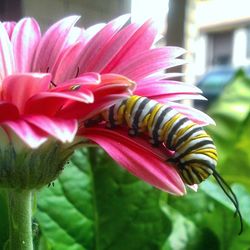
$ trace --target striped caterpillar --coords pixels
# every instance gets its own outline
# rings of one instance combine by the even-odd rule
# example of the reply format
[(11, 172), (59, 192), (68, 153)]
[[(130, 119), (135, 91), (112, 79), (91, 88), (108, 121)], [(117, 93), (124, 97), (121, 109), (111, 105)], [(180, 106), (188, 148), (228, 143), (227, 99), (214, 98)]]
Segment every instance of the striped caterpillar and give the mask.
[[(117, 103), (101, 113), (101, 120), (105, 121), (108, 128), (113, 129), (117, 126), (121, 126), (125, 125), (128, 129), (130, 135), (135, 136), (143, 133), (148, 136), (151, 144), (156, 147), (163, 143), (169, 150), (175, 151), (174, 157), (167, 160), (175, 165), (184, 183), (189, 185), (198, 184), (205, 180), (212, 174), (219, 185), (236, 208), (236, 214), (239, 214), (241, 228), (239, 234), (243, 231), (243, 226), (242, 217), (239, 208), (238, 199), (230, 187), (215, 169), (217, 162), (217, 151), (212, 139), (205, 131), (202, 127), (193, 122), (186, 117), (169, 106), (157, 102), (144, 97), (134, 95), (119, 101)], [(95, 121), (90, 120), (86, 122), (86, 127)]]

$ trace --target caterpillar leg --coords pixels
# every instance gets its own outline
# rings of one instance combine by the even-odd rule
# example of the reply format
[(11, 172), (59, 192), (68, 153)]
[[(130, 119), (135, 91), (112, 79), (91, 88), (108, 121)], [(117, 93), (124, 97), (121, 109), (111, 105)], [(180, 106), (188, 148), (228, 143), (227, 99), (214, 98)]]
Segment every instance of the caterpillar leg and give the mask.
[(98, 116), (92, 118), (84, 122), (84, 126), (86, 127), (90, 127), (98, 124), (103, 120), (101, 116), (102, 115), (98, 115)]
[(131, 136), (137, 136), (138, 134), (138, 130), (136, 129), (131, 128), (128, 130), (128, 134)]
[(152, 138), (149, 139), (149, 143), (150, 143), (152, 147), (159, 147), (161, 143), (161, 142), (157, 140), (157, 141)]

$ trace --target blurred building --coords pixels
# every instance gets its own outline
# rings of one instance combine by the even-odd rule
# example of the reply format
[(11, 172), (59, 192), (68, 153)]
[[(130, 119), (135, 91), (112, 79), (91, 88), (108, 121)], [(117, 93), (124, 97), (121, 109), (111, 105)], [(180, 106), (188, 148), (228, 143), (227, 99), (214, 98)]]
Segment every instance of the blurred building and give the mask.
[(87, 27), (96, 23), (106, 22), (122, 14), (131, 13), (133, 21), (142, 22), (150, 17), (153, 18), (160, 31), (164, 32), (166, 24), (166, 17), (168, 9), (168, 0), (104, 0), (42, 0), (44, 1), (36, 0), (0, 0), (0, 21), (11, 20), (16, 21), (25, 16), (31, 16), (36, 18), (43, 29), (44, 29), (53, 23), (63, 17), (74, 14), (82, 17), (78, 24), (83, 25)]
[(188, 81), (192, 82), (209, 70), (218, 66), (228, 66), (237, 68), (241, 66), (250, 66), (250, 0), (189, 0), (186, 8), (185, 46), (190, 53), (186, 56), (190, 64), (186, 68)]
[(31, 16), (36, 18), (43, 29), (44, 29), (50, 25), (54, 22), (66, 16), (74, 14), (82, 16), (81, 20), (78, 23), (87, 27), (93, 24), (102, 22), (106, 22), (110, 20), (115, 17), (125, 13), (129, 13), (131, 9), (131, 5), (130, 0), (126, 0), (122, 1), (118, 0), (108, 0), (106, 1), (98, 0), (33, 0), (0, 0), (0, 17), (1, 21), (8, 20), (17, 20), (24, 16)]
[[(188, 52), (186, 56), (188, 63), (184, 68), (186, 75), (185, 81), (192, 83), (199, 77), (210, 69), (219, 65), (228, 65), (234, 67), (250, 65), (250, 0), (172, 0), (178, 8), (179, 14), (174, 11), (173, 15), (177, 18), (172, 21), (172, 32), (173, 36), (166, 42), (170, 45), (177, 45), (185, 47)], [(7, 20), (17, 20), (24, 16), (33, 16), (38, 20), (43, 30), (49, 25), (63, 17), (68, 15), (75, 14), (82, 16), (78, 24), (87, 27), (95, 23), (106, 22), (119, 15), (132, 12), (132, 19), (135, 21), (141, 21), (152, 16), (160, 30), (164, 33), (166, 28), (166, 17), (168, 10), (168, 0), (62, 0), (0, 0), (0, 18), (2, 21)], [(182, 42), (176, 42), (177, 35), (184, 38)], [(178, 23), (183, 19), (184, 26)]]

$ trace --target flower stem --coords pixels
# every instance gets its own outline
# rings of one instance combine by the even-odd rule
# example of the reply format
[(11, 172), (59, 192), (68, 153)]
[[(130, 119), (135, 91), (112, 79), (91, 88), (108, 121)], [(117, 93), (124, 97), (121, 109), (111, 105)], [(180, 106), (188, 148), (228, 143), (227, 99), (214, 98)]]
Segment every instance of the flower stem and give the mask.
[(33, 250), (32, 231), (32, 224), (31, 220), (32, 216), (32, 190), (22, 190), (8, 189), (8, 197), (9, 219), (9, 250)]

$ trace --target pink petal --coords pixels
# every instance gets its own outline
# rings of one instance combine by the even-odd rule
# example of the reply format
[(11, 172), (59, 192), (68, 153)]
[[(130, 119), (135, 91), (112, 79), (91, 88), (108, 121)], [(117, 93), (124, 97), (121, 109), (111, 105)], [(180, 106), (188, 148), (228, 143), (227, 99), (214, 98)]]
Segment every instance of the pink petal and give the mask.
[(49, 75), (51, 74), (27, 73), (25, 74), (12, 75), (4, 79), (3, 84), (3, 99), (7, 101), (12, 103), (17, 106), (20, 112), (23, 112), (25, 104), (26, 101), (31, 97), (37, 93), (47, 90), (49, 88), (51, 76)]
[(67, 105), (66, 107), (62, 109), (57, 112), (57, 116), (66, 119), (75, 119), (73, 118), (79, 119), (84, 121), (93, 117), (96, 115), (100, 114), (100, 112), (107, 108), (111, 106), (117, 101), (121, 99), (125, 98), (129, 95), (126, 93), (121, 93), (119, 94), (100, 95), (99, 97), (95, 97), (95, 101), (94, 102), (89, 104), (79, 103), (72, 103), (71, 105)]
[(167, 105), (168, 105), (175, 109), (179, 112), (185, 115), (194, 122), (202, 126), (208, 125), (210, 124), (215, 125), (215, 123), (213, 119), (204, 113), (198, 110), (187, 105), (181, 104), (180, 103), (168, 102)]
[(15, 60), (16, 62), (16, 71), (19, 72), (31, 72), (32, 62), (36, 48), (39, 42), (41, 37), (40, 28), (38, 24), (35, 19), (31, 18), (22, 18), (16, 25), (13, 32), (11, 40), (12, 41)]
[(74, 59), (78, 57), (84, 46), (84, 44), (80, 42), (79, 42), (75, 44), (66, 49), (63, 53), (61, 53), (57, 60), (52, 69), (53, 77), (54, 75), (53, 80), (55, 83), (59, 83), (76, 76), (76, 75), (78, 71), (78, 66), (76, 66), (73, 62)]
[(114, 73), (108, 73), (106, 74), (101, 74), (101, 79), (102, 83), (126, 83), (129, 85), (127, 86), (132, 86), (132, 88), (134, 88), (135, 82), (130, 79), (126, 76), (120, 74)]
[(72, 119), (73, 120), (67, 120), (53, 117), (50, 118), (45, 116), (37, 115), (30, 115), (32, 116), (25, 117), (25, 120), (31, 124), (32, 124), (41, 130), (64, 143), (69, 142), (69, 143), (73, 141), (75, 137), (78, 128), (78, 124), (76, 120)]
[[(145, 50), (150, 49), (154, 41), (157, 34), (157, 30), (154, 26), (152, 20), (147, 20), (144, 24), (137, 28), (138, 25), (134, 23), (131, 24), (125, 28), (117, 34), (116, 40), (110, 43), (111, 48), (106, 48), (107, 52), (110, 52), (105, 56), (110, 59), (109, 63), (106, 63), (107, 66), (103, 69), (101, 73), (110, 72), (114, 69), (113, 68), (122, 63), (122, 61), (128, 60), (135, 55)], [(104, 67), (106, 65), (103, 61), (103, 56), (100, 59)]]
[[(12, 47), (8, 34), (2, 23), (0, 21), (0, 82), (8, 75), (13, 74), (11, 73), (15, 72), (15, 65)], [(1, 87), (0, 85), (0, 89), (1, 91)]]
[(95, 72), (86, 72), (88, 73), (84, 73), (79, 76), (82, 82), (83, 81), (88, 82), (92, 82), (97, 83), (97, 84), (101, 82), (101, 78), (100, 74), (99, 74)]
[(39, 129), (30, 124), (23, 120), (17, 120), (13, 121), (6, 121), (1, 124), (9, 128), (23, 141), (29, 146), (32, 148), (37, 148), (47, 140), (47, 138), (46, 134)]
[(8, 22), (3, 22), (3, 26), (4, 26), (8, 34), (10, 39), (11, 39), (12, 33), (16, 24), (16, 22), (12, 21)]
[[(64, 92), (46, 92), (40, 93), (34, 96), (27, 101), (24, 111), (25, 114), (41, 114), (51, 116), (56, 115), (57, 112), (62, 109), (64, 105), (65, 105), (72, 102), (91, 103), (93, 102), (93, 96), (92, 92), (87, 89), (81, 92), (74, 91)], [(69, 117), (72, 118), (72, 116)]]
[(91, 85), (86, 87), (90, 88), (94, 95), (94, 103), (86, 105), (82, 103), (73, 103), (66, 106), (57, 113), (58, 117), (68, 118), (66, 119), (76, 118), (85, 120), (99, 113), (104, 109), (110, 106), (115, 103), (115, 101), (121, 98), (127, 97), (131, 92), (134, 87), (134, 83), (125, 77), (120, 75), (114, 74), (105, 74), (101, 76), (101, 83), (98, 85)]
[(194, 94), (203, 92), (201, 90), (193, 85), (183, 83), (169, 80), (170, 81), (164, 80), (166, 81), (162, 80), (161, 81), (145, 83), (143, 84), (138, 84), (134, 94), (149, 97), (160, 95), (169, 94), (178, 94), (178, 93), (182, 94), (186, 93), (186, 94), (190, 93)]
[(145, 51), (132, 57), (127, 60), (122, 61), (122, 63), (117, 66), (111, 71), (120, 74), (125, 75), (135, 81), (138, 81), (143, 78), (158, 71), (183, 64), (185, 61), (181, 59), (173, 59), (177, 56), (183, 54), (183, 49), (179, 48), (167, 47), (157, 48)]
[[(86, 72), (88, 73), (83, 73), (78, 76), (79, 77), (69, 79), (69, 80), (62, 82), (56, 82), (58, 88), (62, 86), (62, 87), (68, 84), (70, 85), (81, 84), (85, 86), (88, 86), (97, 85), (101, 83), (101, 75), (95, 72)], [(52, 90), (54, 90), (53, 88)]]
[[(35, 113), (47, 115), (51, 116), (56, 114), (59, 110), (63, 110), (67, 106), (72, 104), (74, 107), (74, 102), (91, 103), (93, 102), (94, 98), (92, 91), (96, 88), (98, 88), (97, 86), (100, 82), (100, 75), (96, 73), (91, 72), (89, 73), (83, 74), (77, 78), (71, 80), (54, 88), (52, 88), (48, 91), (39, 93), (28, 100), (25, 107), (25, 113), (28, 114)], [(117, 76), (116, 79), (120, 79)], [(126, 87), (129, 85), (127, 83)], [(75, 85), (77, 87), (74, 89)], [(72, 117), (70, 115), (70, 120)]]
[[(92, 71), (101, 72), (103, 68), (110, 65), (110, 62), (123, 47), (126, 43), (128, 39), (129, 40), (136, 30), (137, 29), (137, 25), (135, 24), (131, 24), (129, 25), (118, 32), (114, 34), (114, 36), (104, 44), (101, 44), (102, 46), (98, 54), (95, 55), (95, 57), (91, 58), (90, 62), (88, 62), (88, 65), (83, 69), (86, 71)], [(91, 40), (90, 43), (92, 42)], [(110, 71), (105, 71), (108, 72)]]
[(176, 77), (181, 77), (185, 75), (184, 73), (168, 73), (158, 72), (154, 74), (146, 77), (140, 80), (139, 83), (141, 85), (150, 83), (154, 83), (154, 82), (163, 80), (163, 81), (168, 79), (172, 79)]
[(24, 114), (38, 114), (50, 116), (55, 116), (55, 115), (58, 111), (68, 100), (69, 95), (62, 93), (50, 93), (44, 92), (34, 96), (28, 100), (24, 109)]
[(182, 77), (186, 74), (183, 73), (177, 72), (176, 73), (174, 72), (170, 73), (172, 72), (168, 73), (165, 73), (161, 79), (172, 79), (178, 77)]
[(10, 103), (5, 102), (1, 101), (0, 104), (0, 122), (8, 120), (13, 120), (18, 119), (19, 115), (19, 114), (18, 110), (16, 106)]
[(204, 96), (196, 94), (190, 93), (176, 93), (170, 94), (166, 93), (168, 94), (164, 94), (157, 96), (150, 96), (150, 98), (156, 100), (157, 102), (166, 103), (170, 101), (174, 101), (189, 100), (207, 100)]
[(88, 40), (92, 39), (92, 38), (106, 26), (106, 23), (100, 23), (93, 25), (87, 28), (85, 31), (87, 39)]
[(119, 89), (124, 90), (126, 89), (128, 93), (130, 93), (134, 90), (135, 86), (135, 82), (133, 81), (132, 81), (126, 77), (121, 75), (115, 74), (109, 73), (111, 74), (105, 74), (101, 75), (101, 83), (100, 85), (95, 87), (95, 93), (98, 93), (103, 92), (104, 95), (106, 90), (106, 94), (110, 93), (110, 91), (113, 93)]
[(79, 18), (79, 16), (70, 16), (59, 21), (50, 27), (45, 34), (42, 39), (38, 47), (34, 62), (34, 66), (33, 67), (34, 71), (38, 71), (47, 72), (49, 67), (49, 69), (51, 69), (56, 61), (57, 58), (61, 51), (67, 47), (69, 45), (67, 40), (70, 39), (70, 35), (71, 35), (70, 31)]
[[(91, 91), (82, 87), (82, 89), (80, 84), (78, 84), (77, 87), (80, 86), (79, 90), (71, 90), (68, 88), (67, 87), (68, 91), (63, 91), (61, 90), (57, 92), (56, 91), (52, 91), (50, 92), (38, 94), (37, 97), (42, 98), (60, 98), (67, 99), (71, 101), (74, 101), (86, 103), (91, 103), (94, 101), (93, 94)], [(72, 85), (71, 86), (72, 88)]]
[(79, 56), (80, 61), (79, 62), (80, 72), (84, 72), (91, 71), (91, 65), (94, 65), (95, 62), (98, 57), (99, 54), (112, 38), (124, 24), (128, 21), (129, 17), (129, 15), (123, 15), (110, 22), (92, 38), (84, 48), (82, 52)]
[[(73, 64), (71, 59), (76, 60), (87, 42), (87, 40), (85, 32), (81, 29), (77, 27), (72, 27), (70, 31), (71, 36), (70, 34), (68, 41), (68, 47), (62, 50), (58, 54), (57, 58), (52, 67), (52, 68), (48, 70), (51, 72), (54, 77), (53, 79), (57, 82), (64, 81), (69, 78), (76, 77), (79, 67), (76, 68), (74, 64)], [(71, 33), (76, 33), (74, 34)]]
[(92, 140), (98, 144), (116, 161), (131, 173), (143, 180), (160, 189), (176, 195), (181, 195), (185, 194), (185, 186), (176, 169), (166, 162), (167, 155), (164, 157), (159, 149), (155, 149), (140, 138), (131, 138), (121, 131), (117, 132), (101, 128), (91, 128), (83, 130), (83, 136)]
[(66, 43), (67, 43), (66, 45), (67, 47), (74, 44), (78, 41), (85, 42), (87, 38), (86, 39), (86, 35), (84, 29), (78, 27), (72, 26), (70, 30), (68, 36), (66, 38)]

